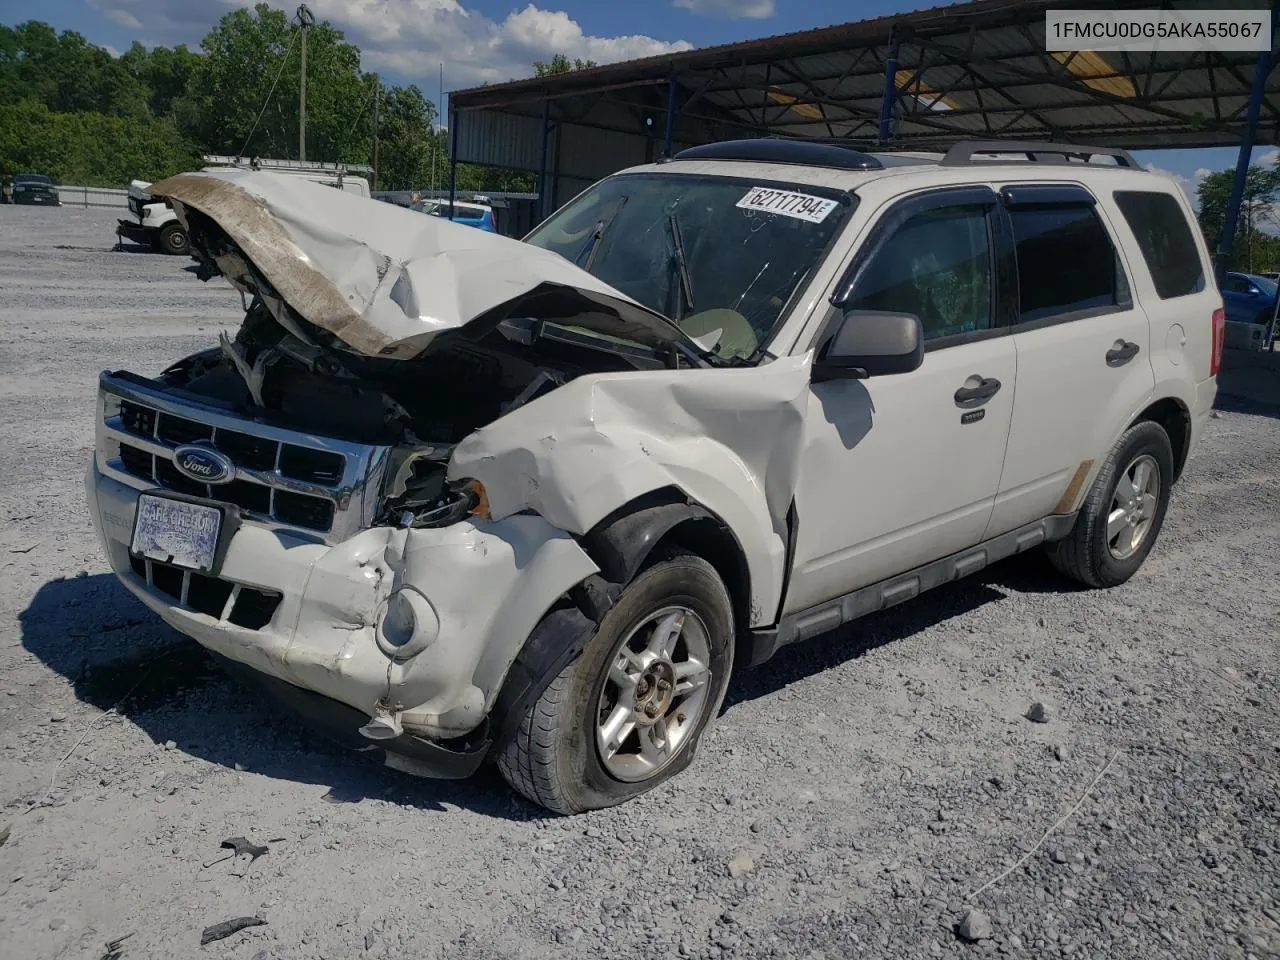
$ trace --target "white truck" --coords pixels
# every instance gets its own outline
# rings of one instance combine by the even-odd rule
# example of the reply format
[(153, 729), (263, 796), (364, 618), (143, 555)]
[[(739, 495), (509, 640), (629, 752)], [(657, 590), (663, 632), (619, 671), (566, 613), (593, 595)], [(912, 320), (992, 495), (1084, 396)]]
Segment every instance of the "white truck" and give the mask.
[[(118, 219), (117, 236), (168, 254), (185, 255), (189, 252), (189, 239), (186, 231), (167, 199), (154, 199), (149, 192), (150, 182), (136, 179), (131, 181), (128, 190), (128, 206), (135, 219)], [(226, 169), (243, 169), (264, 170), (299, 177), (365, 197), (370, 197), (369, 179), (359, 174), (371, 174), (373, 168), (359, 164), (314, 163), (288, 160), (252, 159), (219, 155), (204, 155), (202, 172)]]

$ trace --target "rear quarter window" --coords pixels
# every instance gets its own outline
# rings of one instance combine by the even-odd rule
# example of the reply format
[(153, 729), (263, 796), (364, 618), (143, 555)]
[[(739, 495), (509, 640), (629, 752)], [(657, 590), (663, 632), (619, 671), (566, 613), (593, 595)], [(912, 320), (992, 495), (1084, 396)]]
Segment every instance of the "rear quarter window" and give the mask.
[(1197, 293), (1205, 289), (1205, 277), (1202, 263), (1193, 234), (1179, 203), (1170, 194), (1154, 191), (1116, 191), (1112, 196), (1136, 239), (1158, 295), (1163, 300)]

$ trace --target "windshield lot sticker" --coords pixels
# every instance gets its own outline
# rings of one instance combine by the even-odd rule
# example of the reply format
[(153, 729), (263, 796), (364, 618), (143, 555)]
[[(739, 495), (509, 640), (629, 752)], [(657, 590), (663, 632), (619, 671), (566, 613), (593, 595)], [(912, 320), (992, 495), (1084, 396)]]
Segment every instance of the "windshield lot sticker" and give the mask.
[(752, 188), (742, 199), (737, 202), (736, 207), (748, 210), (781, 215), (816, 223), (822, 222), (838, 204), (838, 201), (801, 193), (756, 186)]

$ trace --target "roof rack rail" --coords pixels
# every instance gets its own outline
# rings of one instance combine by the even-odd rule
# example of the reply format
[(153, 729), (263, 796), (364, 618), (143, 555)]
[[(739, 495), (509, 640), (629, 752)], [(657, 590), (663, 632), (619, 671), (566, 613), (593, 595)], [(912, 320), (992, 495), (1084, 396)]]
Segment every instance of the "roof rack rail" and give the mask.
[(1072, 158), (1080, 159), (1087, 163), (1094, 155), (1114, 157), (1117, 165), (1140, 170), (1140, 164), (1123, 148), (1095, 146), (1058, 142), (1036, 141), (968, 140), (959, 142), (949, 148), (941, 163), (945, 166), (955, 166), (973, 163), (998, 163), (1003, 161), (984, 158), (974, 158), (974, 154), (987, 153), (1010, 154), (1023, 154), (1029, 161), (1042, 163), (1063, 164), (1070, 162)]
[(305, 173), (372, 173), (372, 167), (364, 164), (315, 161), (282, 160), (262, 158), (211, 154), (201, 157), (205, 164), (213, 166), (242, 167), (264, 170), (278, 170)]
[(880, 169), (883, 165), (876, 157), (853, 148), (803, 140), (760, 138), (713, 142), (684, 149), (675, 155), (674, 160), (712, 159), (749, 161), (818, 166), (860, 170)]

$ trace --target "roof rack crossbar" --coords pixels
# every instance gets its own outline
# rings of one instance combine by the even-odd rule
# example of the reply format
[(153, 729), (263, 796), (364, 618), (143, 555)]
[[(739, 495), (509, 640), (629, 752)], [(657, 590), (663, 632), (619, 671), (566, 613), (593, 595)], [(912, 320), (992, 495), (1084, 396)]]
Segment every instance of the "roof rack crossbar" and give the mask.
[(992, 153), (1005, 154), (1022, 154), (1031, 162), (1067, 164), (1073, 157), (1088, 163), (1093, 156), (1109, 156), (1115, 158), (1116, 165), (1140, 170), (1140, 166), (1126, 149), (1059, 142), (1038, 141), (966, 140), (956, 143), (948, 150), (941, 163), (946, 166), (954, 166), (976, 163), (998, 163), (1003, 161), (979, 157), (975, 159), (974, 154)]

